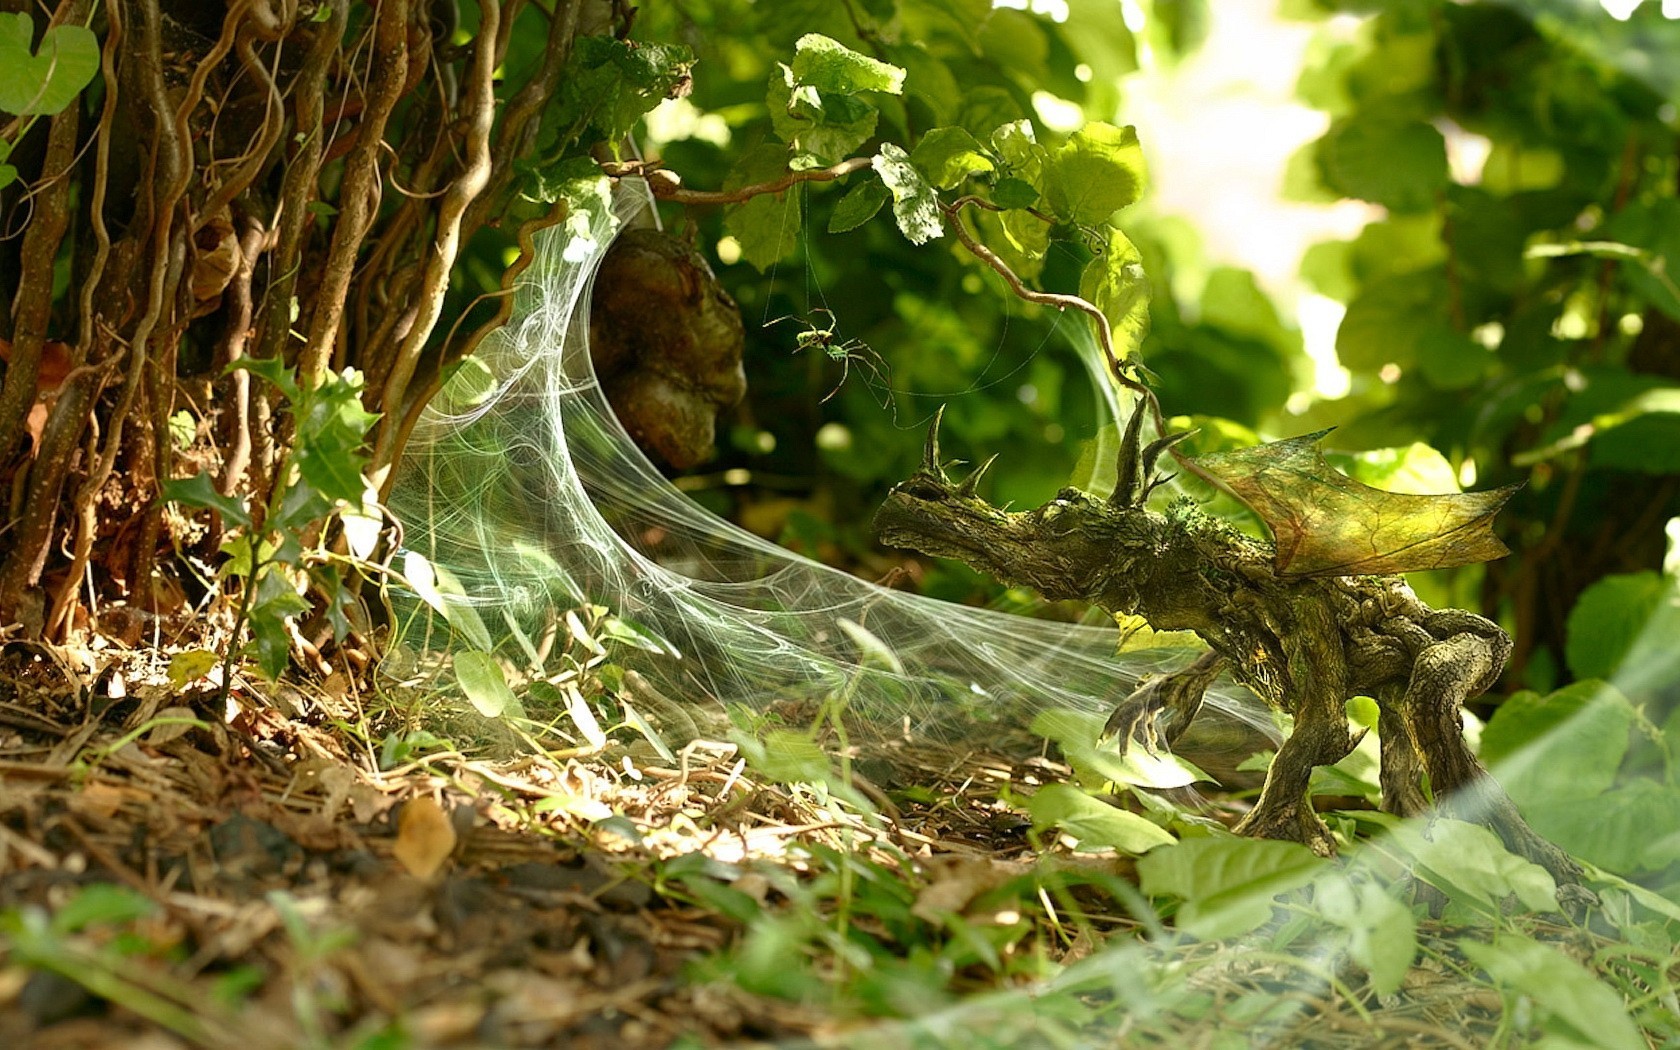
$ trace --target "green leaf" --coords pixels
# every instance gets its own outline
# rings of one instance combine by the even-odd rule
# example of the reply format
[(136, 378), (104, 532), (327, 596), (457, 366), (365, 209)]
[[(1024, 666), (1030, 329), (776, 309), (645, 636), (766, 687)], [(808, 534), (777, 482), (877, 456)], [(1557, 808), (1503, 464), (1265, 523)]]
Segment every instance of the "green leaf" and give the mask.
[(1198, 938), (1211, 939), (1235, 936), (1252, 931), (1271, 917), (1276, 896), (1309, 883), (1328, 868), (1328, 864), (1299, 843), (1224, 837), (1188, 840), (1150, 853), (1137, 862), (1142, 891), (1151, 896), (1176, 896), (1186, 901), (1177, 914), (1177, 925)]
[(855, 96), (836, 94), (822, 95), (814, 88), (798, 84), (791, 67), (778, 63), (770, 75), (767, 97), (773, 128), (779, 138), (797, 147), (798, 152), (790, 161), (790, 168), (801, 169), (834, 163), (847, 156), (875, 134), (879, 113), (873, 104)]
[(815, 88), (819, 92), (850, 94), (862, 91), (879, 91), (895, 94), (902, 93), (906, 70), (854, 51), (826, 36), (810, 33), (797, 40), (792, 72), (797, 83)]
[(478, 649), (489, 652), (494, 646), (488, 630), (474, 608), (469, 604), (466, 593), (455, 576), (443, 565), (435, 565), (418, 552), (404, 551), (402, 575), (409, 588), (415, 595), (438, 613)]
[(936, 186), (942, 189), (953, 189), (972, 175), (994, 171), (994, 165), (978, 141), (966, 129), (959, 127), (940, 127), (928, 131), (910, 154), (912, 163)]
[(1076, 787), (1065, 784), (1048, 784), (1038, 790), (1027, 802), (1027, 808), (1037, 828), (1053, 827), (1078, 840), (1081, 850), (1115, 849), (1132, 855), (1175, 842), (1172, 835), (1157, 825), (1138, 815), (1104, 803)]
[[(761, 195), (725, 211), (725, 228), (740, 242), (743, 258), (762, 272), (796, 251), (803, 220), (799, 194), (787, 191)], [(724, 189), (732, 189), (768, 182), (786, 173), (788, 154), (784, 148), (771, 143), (766, 143), (744, 152), (725, 180)]]
[(52, 915), (51, 928), (60, 935), (78, 933), (91, 926), (125, 924), (155, 913), (158, 907), (149, 899), (134, 890), (108, 883), (96, 883), (80, 890)]
[(648, 111), (686, 87), (695, 57), (687, 47), (642, 41), (630, 42), (607, 36), (583, 36), (574, 41), (572, 59), (555, 104), (556, 113), (571, 120), (587, 120), (614, 149)]
[(1059, 216), (1071, 222), (1092, 225), (1103, 223), (1116, 211), (1135, 202), (1141, 194), (1145, 183), (1145, 166), (1142, 150), (1133, 126), (1117, 127), (1103, 122), (1091, 122), (1073, 134), (1064, 145), (1052, 153), (1047, 178), (1047, 196), (1052, 209)]
[(936, 192), (911, 163), (908, 155), (899, 147), (891, 143), (883, 143), (879, 153), (874, 159), (874, 166), (884, 184), (893, 194), (895, 220), (900, 230), (911, 243), (919, 245), (943, 234), (942, 212)]
[(1115, 356), (1122, 360), (1136, 352), (1147, 332), (1150, 319), (1149, 307), (1151, 291), (1140, 253), (1127, 236), (1116, 228), (1109, 228), (1102, 252), (1091, 259), (1081, 276), (1079, 294), (1102, 310), (1111, 327)]
[(1031, 122), (1023, 119), (1003, 124), (997, 127), (990, 136), (993, 151), (1003, 162), (1003, 172), (1008, 177), (1024, 183), (1036, 193), (1042, 193), (1050, 160), (1049, 152), (1041, 145), (1037, 143)]
[(217, 654), (208, 650), (194, 649), (173, 654), (170, 658), (166, 673), (169, 682), (177, 689), (183, 688), (188, 684), (203, 677), (211, 671), (219, 661)]
[(1531, 691), (1518, 692), (1500, 705), (1481, 732), (1481, 755), (1521, 808), (1532, 817), (1556, 802), (1593, 797), (1609, 788), (1627, 750), (1636, 712), (1622, 693), (1600, 681), (1582, 681), (1543, 696)]
[(829, 233), (841, 233), (857, 228), (870, 220), (891, 197), (890, 193), (878, 179), (872, 177), (851, 188), (835, 206), (827, 227)]
[(769, 780), (779, 783), (804, 783), (827, 784), (833, 779), (833, 770), (828, 756), (814, 740), (806, 734), (783, 729), (769, 731), (760, 741), (731, 735), (742, 748), (742, 753), (752, 767)]
[(518, 702), (507, 683), (501, 665), (493, 656), (486, 652), (466, 649), (453, 655), (453, 668), (457, 683), (473, 706), (485, 717), (495, 718), (516, 707)]
[(272, 384), (289, 402), (295, 404), (301, 399), (301, 391), (295, 379), (295, 370), (286, 366), (283, 361), (273, 358), (261, 358), (243, 357), (230, 362), (225, 371), (230, 373), (237, 370), (248, 371)]
[(1432, 207), (1450, 180), (1445, 141), (1438, 129), (1423, 121), (1361, 116), (1338, 122), (1319, 143), (1319, 155), (1327, 184), (1338, 192), (1387, 207), (1398, 212), (1421, 211)]
[(1313, 908), (1328, 921), (1348, 933), (1348, 955), (1369, 973), (1373, 990), (1380, 995), (1389, 995), (1398, 991), (1417, 954), (1416, 924), (1410, 909), (1385, 887), (1371, 882), (1355, 883), (1347, 878), (1338, 876), (1320, 880), (1314, 887)]
[(1635, 780), (1596, 795), (1559, 798), (1526, 810), (1535, 829), (1567, 851), (1599, 866), (1626, 874), (1663, 871), (1680, 860), (1680, 789), (1650, 780)]
[(33, 22), (30, 14), (20, 13), (0, 14), (0, 111), (21, 115), (52, 115), (64, 110), (98, 73), (100, 64), (100, 45), (93, 32), (80, 25), (58, 25), (46, 30), (38, 54), (32, 50)]
[(1038, 202), (1041, 194), (1032, 184), (1020, 178), (1010, 176), (1000, 179), (993, 188), (992, 199), (994, 203), (1006, 209), (1021, 209), (1030, 208)]
[(243, 527), (250, 527), (252, 519), (243, 501), (220, 493), (208, 472), (202, 472), (186, 479), (166, 479), (160, 483), (160, 495), (164, 501), (218, 511), (226, 522)]
[(1604, 1050), (1644, 1050), (1648, 1044), (1629, 1015), (1623, 997), (1579, 963), (1557, 949), (1513, 932), (1497, 935), (1491, 945), (1465, 939), (1458, 942), (1458, 948), (1500, 986), (1531, 999), (1535, 1009), (1548, 1016), (1572, 1038)]
[(297, 591), (287, 573), (271, 563), (259, 570), (252, 603), (249, 612), (249, 624), (257, 657), (258, 670), (270, 681), (277, 681), (286, 668), (290, 654), (291, 636), (286, 624), (294, 617), (310, 610), (310, 604)]
[(1386, 492), (1366, 486), (1328, 466), (1317, 444), (1328, 431), (1319, 432), (1250, 448), (1198, 457), (1187, 464), (1194, 473), (1235, 495), (1256, 512), (1271, 530), (1276, 544), (1275, 567), (1279, 576), (1311, 576), (1397, 573), (1462, 565), (1503, 557), (1509, 550), (1491, 531), (1492, 518), (1517, 488), (1513, 486), (1488, 492), (1427, 495)]
[(1415, 860), (1418, 877), (1453, 897), (1481, 903), (1485, 912), (1498, 913), (1511, 897), (1533, 912), (1550, 912), (1558, 909), (1555, 881), (1545, 869), (1508, 851), (1496, 835), (1486, 827), (1440, 817), (1425, 824), (1408, 822), (1398, 825), (1386, 841)]
[(1655, 619), (1664, 606), (1673, 603), (1676, 597), (1675, 581), (1652, 570), (1633, 573), (1609, 575), (1597, 580), (1582, 593), (1568, 617), (1566, 656), (1571, 673), (1579, 678), (1610, 678), (1617, 672), (1642, 635), (1657, 627)]
[(1351, 302), (1337, 332), (1336, 347), (1339, 361), (1350, 370), (1374, 373), (1391, 363), (1406, 369), (1416, 362), (1419, 345), (1443, 315), (1446, 301), (1445, 282), (1432, 270), (1428, 276), (1413, 274), (1388, 277), (1365, 284)]

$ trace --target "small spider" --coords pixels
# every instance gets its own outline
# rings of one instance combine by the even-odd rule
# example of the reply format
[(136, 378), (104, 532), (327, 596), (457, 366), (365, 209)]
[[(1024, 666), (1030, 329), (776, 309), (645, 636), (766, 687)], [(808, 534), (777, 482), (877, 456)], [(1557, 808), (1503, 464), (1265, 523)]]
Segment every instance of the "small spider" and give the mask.
[(821, 314), (827, 317), (827, 327), (820, 326), (810, 318), (798, 319), (790, 315), (768, 322), (772, 325), (796, 319), (807, 327), (795, 335), (795, 354), (810, 349), (819, 350), (831, 360), (842, 365), (841, 375), (835, 386), (820, 400), (824, 404), (836, 395), (844, 385), (854, 362), (866, 369), (875, 382), (871, 386), (884, 386), (884, 362), (878, 353), (860, 339), (837, 340), (837, 325), (834, 314), (826, 307), (812, 308), (812, 315)]

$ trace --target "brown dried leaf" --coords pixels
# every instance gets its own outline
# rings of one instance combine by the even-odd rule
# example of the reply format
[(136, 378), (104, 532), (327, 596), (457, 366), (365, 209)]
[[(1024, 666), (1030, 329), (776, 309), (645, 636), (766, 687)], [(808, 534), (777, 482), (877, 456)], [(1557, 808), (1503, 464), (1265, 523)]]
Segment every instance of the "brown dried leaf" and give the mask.
[(1380, 575), (1449, 567), (1497, 559), (1510, 551), (1490, 530), (1493, 517), (1519, 486), (1510, 486), (1489, 492), (1424, 495), (1393, 493), (1365, 486), (1327, 464), (1317, 444), (1327, 430), (1263, 445), (1200, 457), (1187, 463), (1192, 471), (1235, 495), (1256, 512), (1272, 532), (1276, 546), (1276, 572), (1280, 576)]
[(429, 796), (420, 796), (406, 803), (399, 818), (397, 839), (392, 854), (412, 876), (427, 880), (438, 871), (453, 851), (456, 844), (456, 835), (452, 822), (439, 804)]

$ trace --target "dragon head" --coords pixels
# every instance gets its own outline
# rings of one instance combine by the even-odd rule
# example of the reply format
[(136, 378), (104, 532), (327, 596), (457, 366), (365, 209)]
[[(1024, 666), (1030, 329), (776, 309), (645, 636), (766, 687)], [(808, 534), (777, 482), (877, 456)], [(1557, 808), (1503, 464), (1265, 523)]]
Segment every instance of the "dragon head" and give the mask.
[(1136, 601), (1125, 582), (1129, 563), (1149, 546), (1148, 514), (1139, 508), (1093, 497), (1075, 488), (1064, 488), (1052, 500), (1031, 511), (1013, 512), (991, 505), (977, 495), (977, 486), (995, 456), (959, 483), (948, 476), (941, 461), (938, 438), (942, 409), (929, 429), (922, 464), (911, 477), (893, 488), (876, 514), (873, 526), (877, 538), (886, 545), (939, 557), (954, 558), (1010, 584), (1029, 586), (1050, 599), (1084, 599), (1121, 612)]

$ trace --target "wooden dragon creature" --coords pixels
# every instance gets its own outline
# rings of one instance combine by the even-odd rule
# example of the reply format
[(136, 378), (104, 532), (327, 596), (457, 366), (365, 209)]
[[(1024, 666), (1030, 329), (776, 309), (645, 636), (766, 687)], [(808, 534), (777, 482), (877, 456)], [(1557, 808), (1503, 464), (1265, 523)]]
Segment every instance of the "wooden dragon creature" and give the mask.
[(1010, 513), (979, 498), (976, 487), (990, 461), (959, 483), (948, 477), (940, 462), (936, 416), (919, 470), (893, 489), (874, 519), (875, 532), (886, 545), (957, 559), (1012, 585), (1025, 585), (1052, 599), (1081, 599), (1117, 614), (1137, 614), (1156, 630), (1190, 630), (1211, 650), (1178, 673), (1147, 682), (1120, 704), (1109, 721), (1109, 732), (1147, 744), (1175, 741), (1194, 719), (1208, 685), (1223, 671), (1294, 717), (1294, 732), (1277, 752), (1257, 803), (1236, 828), (1239, 833), (1301, 842), (1327, 856), (1335, 849), (1329, 830), (1313, 809), (1307, 791), (1313, 767), (1338, 762), (1357, 744), (1345, 714), (1345, 702), (1356, 695), (1375, 698), (1380, 708), (1382, 808), (1405, 818), (1437, 808), (1491, 827), (1517, 854), (1544, 866), (1562, 887), (1578, 885), (1582, 870), (1565, 853), (1533, 831), (1463, 741), (1461, 706), (1496, 681), (1512, 645), (1498, 625), (1468, 611), (1431, 609), (1396, 575), (1280, 574), (1275, 549), (1199, 512), (1187, 497), (1160, 513), (1145, 508), (1148, 493), (1162, 480), (1155, 473), (1156, 460), (1185, 434), (1140, 442), (1141, 403), (1124, 432), (1116, 491), (1102, 499), (1068, 487), (1039, 509)]

